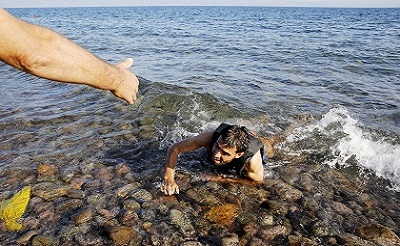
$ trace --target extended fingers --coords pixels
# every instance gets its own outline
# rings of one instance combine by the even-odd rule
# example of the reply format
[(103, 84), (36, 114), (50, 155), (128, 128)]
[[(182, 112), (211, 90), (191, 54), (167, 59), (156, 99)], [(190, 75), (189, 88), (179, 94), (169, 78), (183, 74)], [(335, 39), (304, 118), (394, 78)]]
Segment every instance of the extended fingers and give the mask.
[(171, 184), (164, 184), (161, 186), (161, 190), (164, 194), (168, 195), (179, 194), (179, 187), (177, 185)]

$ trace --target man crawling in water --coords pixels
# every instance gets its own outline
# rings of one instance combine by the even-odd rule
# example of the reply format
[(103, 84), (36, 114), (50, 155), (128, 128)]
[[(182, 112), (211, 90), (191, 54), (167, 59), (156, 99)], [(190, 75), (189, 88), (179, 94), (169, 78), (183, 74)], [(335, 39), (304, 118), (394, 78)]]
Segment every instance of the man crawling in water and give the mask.
[(222, 123), (215, 131), (205, 132), (194, 137), (186, 139), (171, 146), (167, 152), (165, 173), (164, 176), (164, 182), (161, 187), (161, 191), (168, 195), (179, 194), (179, 187), (175, 181), (175, 167), (180, 153), (193, 151), (202, 147), (207, 150), (209, 159), (217, 168), (217, 170), (224, 172), (232, 172), (239, 177), (243, 177), (256, 182), (262, 182), (264, 178), (264, 164), (266, 164), (266, 157), (273, 156), (273, 150), (271, 142), (244, 127)]

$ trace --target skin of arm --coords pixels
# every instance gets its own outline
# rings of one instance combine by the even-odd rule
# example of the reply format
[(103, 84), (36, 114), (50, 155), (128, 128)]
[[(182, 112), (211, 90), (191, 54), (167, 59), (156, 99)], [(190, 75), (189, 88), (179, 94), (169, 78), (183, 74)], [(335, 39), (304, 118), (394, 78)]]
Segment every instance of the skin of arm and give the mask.
[(179, 187), (175, 181), (175, 168), (178, 158), (179, 154), (182, 153), (192, 151), (204, 147), (209, 150), (213, 132), (206, 132), (194, 137), (186, 139), (180, 142), (176, 143), (169, 148), (167, 152), (166, 163), (164, 178), (164, 183), (161, 187), (161, 191), (165, 193), (166, 195), (179, 194)]
[(249, 179), (258, 182), (262, 182), (264, 178), (264, 169), (262, 163), (262, 159), (260, 151), (258, 151), (250, 160), (247, 166), (246, 165), (247, 176)]
[(136, 76), (127, 69), (133, 64), (133, 60), (129, 58), (115, 66), (109, 64), (96, 57), (88, 51), (53, 31), (46, 28), (34, 25), (15, 18), (6, 11), (0, 8), (0, 60), (18, 69), (22, 70), (39, 77), (61, 82), (84, 84), (100, 89), (109, 90), (116, 96), (126, 101), (131, 104), (136, 98), (139, 82)]

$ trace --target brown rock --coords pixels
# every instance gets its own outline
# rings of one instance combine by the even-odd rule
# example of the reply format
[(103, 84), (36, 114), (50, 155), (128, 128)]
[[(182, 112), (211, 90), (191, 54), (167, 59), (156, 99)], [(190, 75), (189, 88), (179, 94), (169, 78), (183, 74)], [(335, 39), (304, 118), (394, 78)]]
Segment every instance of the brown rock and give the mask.
[(72, 214), (71, 220), (76, 224), (81, 224), (85, 223), (89, 221), (93, 218), (93, 214), (94, 214), (93, 210), (89, 209), (86, 209), (86, 210), (79, 212), (73, 215)]
[(50, 176), (51, 176), (57, 173), (58, 170), (57, 169), (55, 165), (39, 164), (41, 165), (38, 165), (37, 171), (39, 175)]
[(379, 224), (374, 221), (371, 221), (371, 223), (360, 227), (356, 230), (356, 235), (360, 236), (362, 238), (366, 239), (366, 240), (374, 242), (380, 245), (400, 245), (400, 239), (393, 231), (386, 227)]
[(124, 226), (118, 226), (113, 228), (112, 228), (109, 233), (110, 240), (111, 239), (114, 243), (114, 245), (119, 246), (124, 246), (129, 245), (129, 244), (134, 236), (135, 231), (130, 227)]

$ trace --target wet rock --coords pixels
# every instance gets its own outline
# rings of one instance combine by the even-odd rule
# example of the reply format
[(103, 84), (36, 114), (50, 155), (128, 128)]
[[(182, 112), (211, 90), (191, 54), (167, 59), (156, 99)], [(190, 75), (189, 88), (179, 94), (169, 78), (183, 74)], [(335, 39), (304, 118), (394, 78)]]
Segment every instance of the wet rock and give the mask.
[(37, 171), (39, 175), (48, 176), (54, 176), (58, 171), (57, 167), (55, 165), (41, 164), (39, 165), (38, 166)]
[(226, 235), (222, 238), (222, 246), (238, 246), (239, 244), (239, 239), (238, 235), (233, 233), (230, 233)]
[(113, 227), (109, 232), (109, 236), (110, 238), (113, 242), (115, 246), (125, 246), (129, 245), (132, 240), (139, 242), (138, 238), (140, 238), (139, 234), (133, 229), (131, 227), (123, 226)]
[(280, 200), (265, 200), (267, 201), (263, 201), (260, 205), (261, 208), (265, 209), (270, 212), (276, 215), (285, 216), (288, 212), (288, 208), (284, 201)]
[[(292, 235), (289, 235), (288, 237), (289, 245), (292, 246), (303, 246), (301, 245), (308, 246), (318, 246), (319, 244), (313, 241), (312, 240), (305, 237), (296, 236)], [(338, 244), (333, 244), (336, 245)]]
[(103, 208), (107, 202), (107, 199), (106, 195), (98, 193), (94, 193), (94, 194), (89, 195), (86, 200), (87, 204), (93, 207), (97, 210)]
[(80, 199), (84, 199), (86, 194), (85, 193), (84, 191), (80, 190), (69, 190), (67, 194), (66, 195), (67, 197), (72, 198)]
[(323, 223), (319, 221), (318, 222), (314, 224), (313, 229), (312, 231), (314, 236), (319, 237), (325, 237), (329, 235), (329, 228)]
[(319, 210), (320, 208), (318, 203), (314, 198), (306, 197), (305, 197), (302, 202), (303, 209), (308, 211), (311, 212), (315, 212)]
[(55, 244), (55, 238), (51, 237), (44, 236), (38, 235), (39, 236), (35, 236), (32, 240), (32, 246), (50, 246)]
[(303, 189), (309, 192), (315, 193), (316, 191), (316, 187), (318, 187), (315, 183), (314, 177), (309, 173), (302, 173), (299, 178), (297, 182)]
[(278, 237), (287, 236), (288, 232), (287, 228), (281, 225), (279, 225), (274, 227), (266, 229), (261, 229), (260, 231), (260, 235), (263, 240), (264, 243), (272, 244)]
[(140, 208), (141, 207), (139, 203), (134, 200), (130, 199), (129, 200), (125, 200), (123, 203), (123, 205), (124, 209), (134, 211), (138, 211)]
[(123, 213), (119, 221), (120, 221), (120, 224), (126, 226), (133, 226), (138, 224), (139, 217), (136, 212), (127, 210)]
[(97, 213), (108, 219), (110, 219), (117, 218), (115, 217), (119, 214), (120, 210), (117, 208), (115, 208), (111, 210), (105, 209), (101, 209), (97, 210)]
[(135, 190), (139, 187), (139, 184), (137, 183), (131, 183), (129, 184), (128, 184), (122, 187), (118, 188), (117, 192), (116, 193), (118, 197), (124, 198), (131, 192)]
[(289, 166), (285, 168), (281, 174), (281, 178), (287, 183), (291, 185), (295, 185), (294, 184), (298, 179), (300, 175), (300, 168), (297, 166)]
[(61, 177), (64, 182), (69, 183), (74, 177), (76, 173), (74, 170), (69, 169), (65, 169), (61, 171)]
[(20, 237), (17, 239), (17, 243), (20, 244), (27, 244), (31, 239), (31, 238), (39, 233), (37, 230), (31, 230), (29, 231), (28, 231)]
[(91, 233), (87, 233), (89, 234), (79, 234), (74, 237), (75, 241), (81, 246), (100, 246), (104, 245), (103, 240), (100, 236), (94, 235)]
[(349, 215), (353, 214), (353, 211), (345, 205), (343, 203), (337, 202), (335, 202), (335, 201), (331, 203), (330, 206), (334, 212), (335, 212), (342, 215)]
[(195, 232), (195, 230), (188, 216), (181, 211), (177, 209), (172, 209), (170, 210), (169, 219), (170, 223), (178, 227), (181, 232), (185, 235), (189, 236), (194, 234)]
[(69, 189), (69, 187), (58, 184), (51, 182), (41, 182), (43, 183), (38, 183), (32, 186), (32, 194), (33, 196), (37, 196), (45, 200), (53, 200), (56, 198), (61, 197), (67, 194)]
[(186, 192), (186, 196), (193, 200), (200, 205), (213, 206), (219, 203), (220, 202), (218, 198), (212, 193), (203, 187), (202, 186), (198, 186), (189, 190)]
[(400, 239), (392, 230), (373, 221), (372, 220), (369, 224), (359, 227), (356, 231), (356, 235), (360, 236), (360, 237), (373, 242), (377, 243), (379, 245), (400, 245)]
[(262, 216), (261, 214), (259, 221), (260, 219), (260, 224), (263, 226), (272, 226), (274, 223), (274, 217), (272, 215), (268, 214), (263, 214)]
[(181, 246), (199, 246), (203, 245), (199, 242), (195, 241), (184, 241), (186, 242), (182, 242), (182, 243), (178, 245)]
[(117, 164), (119, 165), (115, 166), (115, 171), (118, 175), (122, 175), (121, 176), (126, 174), (130, 172), (131, 172), (131, 168), (125, 164), (121, 163), (122, 164)]
[(130, 193), (129, 193), (128, 197), (132, 198), (138, 202), (141, 203), (148, 202), (152, 200), (153, 199), (152, 194), (148, 191), (144, 189), (139, 189), (135, 190)]
[(376, 244), (363, 239), (353, 234), (347, 233), (343, 233), (345, 234), (341, 235), (341, 239), (345, 245), (349, 245), (350, 246), (354, 245), (357, 246), (376, 246)]
[(83, 184), (86, 182), (87, 178), (83, 177), (78, 177), (74, 179), (71, 179), (69, 183), (70, 183), (70, 186), (72, 189), (79, 190), (81, 189)]
[(27, 216), (29, 217), (21, 218), (19, 219), (19, 223), (23, 224), (24, 228), (24, 230), (28, 230), (37, 229), (40, 224), (40, 223), (39, 219), (35, 216), (36, 217), (31, 216)]
[(76, 224), (82, 224), (87, 222), (93, 219), (94, 211), (90, 209), (86, 209), (82, 211), (75, 214), (71, 216), (71, 220)]
[(112, 180), (115, 174), (113, 168), (114, 167), (104, 167), (102, 168), (101, 168), (94, 173), (94, 177), (104, 182), (104, 181), (108, 181)]
[(57, 205), (55, 208), (55, 212), (56, 214), (60, 214), (62, 215), (70, 213), (79, 208), (83, 206), (83, 201), (79, 199), (67, 199), (69, 200), (65, 200), (57, 204)]
[(288, 184), (282, 181), (276, 180), (271, 180), (269, 179), (264, 181), (264, 182), (267, 187), (267, 188), (271, 189), (275, 192), (283, 199), (289, 202), (294, 202), (302, 198), (303, 196), (302, 192)]
[(147, 221), (153, 221), (156, 217), (156, 215), (154, 211), (152, 210), (142, 209), (139, 214), (139, 216), (142, 220)]
[(238, 215), (239, 211), (239, 206), (235, 204), (223, 204), (225, 205), (216, 206), (212, 207), (205, 215), (205, 218), (215, 223), (225, 226), (229, 225), (233, 223), (236, 216)]
[(256, 234), (258, 233), (259, 227), (256, 223), (249, 223), (243, 227), (243, 230), (245, 233), (241, 238), (239, 242), (239, 245), (250, 245), (250, 242), (252, 242)]

